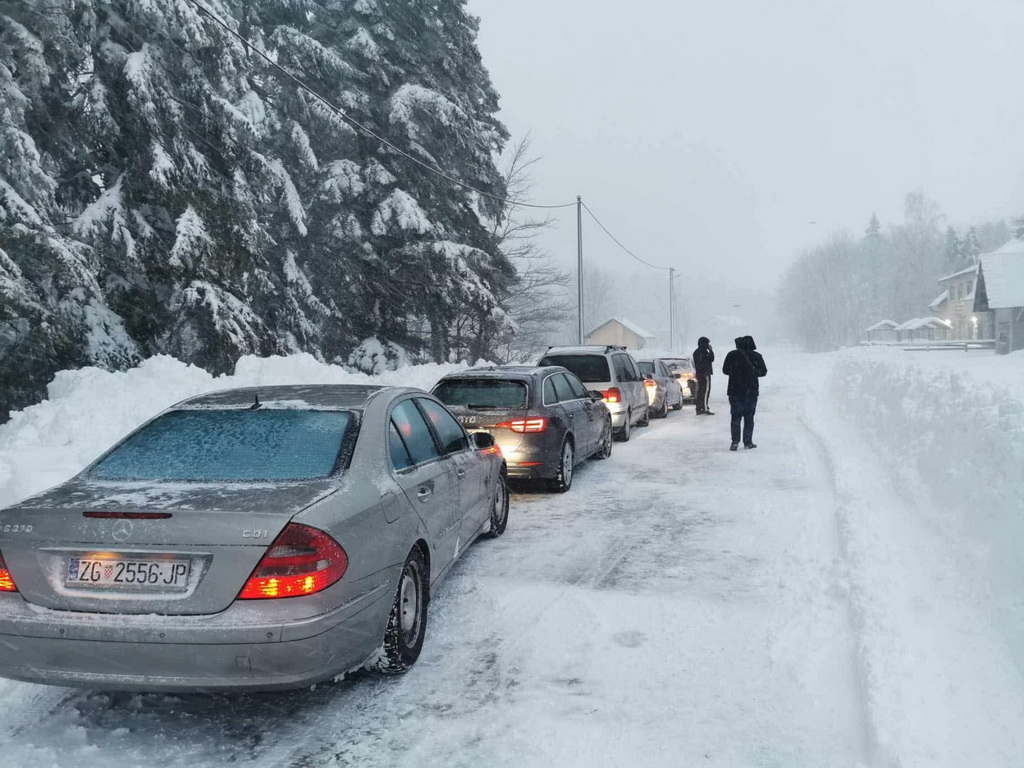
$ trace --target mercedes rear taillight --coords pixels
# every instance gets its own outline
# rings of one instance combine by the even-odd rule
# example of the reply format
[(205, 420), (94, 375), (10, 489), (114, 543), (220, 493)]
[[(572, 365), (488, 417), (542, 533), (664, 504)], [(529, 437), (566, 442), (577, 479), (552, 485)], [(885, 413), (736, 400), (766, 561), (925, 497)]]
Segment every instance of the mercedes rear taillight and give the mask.
[(605, 403), (617, 403), (621, 402), (621, 393), (620, 389), (616, 387), (613, 387), (602, 392)]
[(543, 417), (537, 417), (535, 418), (530, 418), (513, 420), (499, 423), (495, 427), (502, 428), (507, 428), (516, 433), (540, 433), (546, 431), (548, 424), (548, 420)]
[(348, 567), (348, 557), (343, 548), (331, 537), (321, 530), (297, 523), (289, 523), (265, 553), (239, 595), (239, 599), (259, 599), (282, 598), (310, 595), (326, 589), (341, 579)]
[(6, 566), (2, 553), (0, 553), (0, 592), (18, 592), (12, 576)]

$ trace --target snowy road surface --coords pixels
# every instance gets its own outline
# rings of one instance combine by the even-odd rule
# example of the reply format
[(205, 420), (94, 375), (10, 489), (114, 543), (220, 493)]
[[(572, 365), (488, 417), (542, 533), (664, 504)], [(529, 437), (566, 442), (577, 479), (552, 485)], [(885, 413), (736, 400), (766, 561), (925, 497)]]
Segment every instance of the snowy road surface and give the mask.
[[(918, 587), (932, 575), (912, 531), (874, 531), (864, 509), (887, 504), (886, 517), (913, 502), (884, 487), (867, 451), (846, 444), (837, 465), (834, 446), (848, 428), (815, 404), (824, 372), (810, 365), (765, 381), (753, 451), (728, 452), (728, 410), (716, 376), (715, 417), (696, 418), (689, 407), (634, 433), (629, 444), (616, 444), (611, 460), (584, 465), (568, 495), (517, 493), (505, 537), (474, 545), (433, 600), (424, 656), (400, 679), (360, 675), (341, 683), (285, 694), (236, 697), (105, 694), (0, 682), (0, 742), (5, 766), (295, 766), (779, 766), (1014, 765), (1022, 760), (1020, 674), (998, 639), (960, 600), (921, 605)], [(878, 563), (869, 562), (860, 544), (887, 535)]]

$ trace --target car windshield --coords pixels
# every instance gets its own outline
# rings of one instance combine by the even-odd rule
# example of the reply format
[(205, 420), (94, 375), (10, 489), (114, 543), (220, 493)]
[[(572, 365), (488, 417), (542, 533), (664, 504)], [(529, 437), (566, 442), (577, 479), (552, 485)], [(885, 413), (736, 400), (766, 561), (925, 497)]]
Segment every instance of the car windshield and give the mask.
[(433, 394), (446, 405), (481, 408), (510, 409), (525, 408), (527, 404), (528, 388), (523, 382), (504, 379), (465, 378), (443, 380), (435, 387)]
[(639, 361), (637, 363), (640, 370), (642, 374), (649, 374), (653, 375), (655, 372), (655, 365), (653, 362)]
[(119, 444), (88, 473), (91, 479), (125, 481), (244, 482), (310, 480), (329, 476), (334, 470), (352, 418), (350, 413), (337, 411), (261, 410), (180, 410), (164, 414)]
[(607, 359), (601, 355), (567, 355), (548, 355), (541, 359), (538, 365), (547, 366), (562, 366), (576, 375), (582, 382), (589, 383), (609, 382), (611, 378)]

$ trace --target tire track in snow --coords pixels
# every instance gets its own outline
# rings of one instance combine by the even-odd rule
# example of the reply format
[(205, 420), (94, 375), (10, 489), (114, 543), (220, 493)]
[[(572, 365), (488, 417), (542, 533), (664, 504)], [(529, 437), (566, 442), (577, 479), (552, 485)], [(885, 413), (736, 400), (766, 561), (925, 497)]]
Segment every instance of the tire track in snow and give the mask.
[(859, 736), (862, 764), (869, 766), (877, 765), (878, 740), (871, 711), (864, 653), (863, 628), (865, 624), (859, 601), (861, 597), (851, 579), (852, 560), (849, 545), (849, 521), (846, 511), (849, 501), (841, 496), (838, 486), (835, 466), (830, 452), (822, 439), (809, 425), (805, 414), (800, 411), (795, 418), (802, 431), (803, 454), (817, 470), (816, 474), (825, 479), (833, 502), (830, 511), (835, 524), (836, 552), (842, 570), (837, 575), (836, 590), (844, 596), (845, 610), (850, 638), (850, 664), (857, 721), (854, 727)]

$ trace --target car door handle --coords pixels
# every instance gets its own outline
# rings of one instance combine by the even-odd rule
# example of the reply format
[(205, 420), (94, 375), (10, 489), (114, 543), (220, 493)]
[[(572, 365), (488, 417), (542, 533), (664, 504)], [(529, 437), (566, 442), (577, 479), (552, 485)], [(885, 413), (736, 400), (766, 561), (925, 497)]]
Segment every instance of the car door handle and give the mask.
[(464, 477), (466, 474), (466, 470), (461, 468), (457, 468), (459, 469), (456, 469), (456, 475), (460, 478)]
[(433, 490), (425, 485), (418, 490), (417, 495), (420, 501), (425, 501), (433, 494)]

